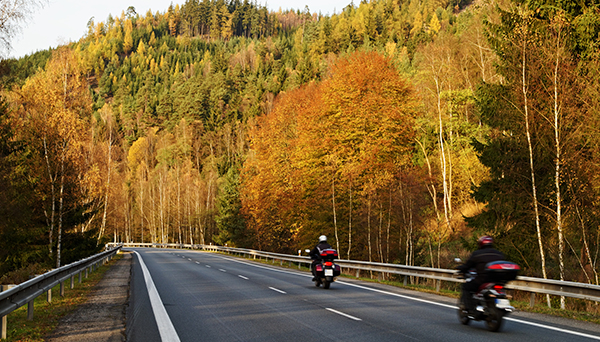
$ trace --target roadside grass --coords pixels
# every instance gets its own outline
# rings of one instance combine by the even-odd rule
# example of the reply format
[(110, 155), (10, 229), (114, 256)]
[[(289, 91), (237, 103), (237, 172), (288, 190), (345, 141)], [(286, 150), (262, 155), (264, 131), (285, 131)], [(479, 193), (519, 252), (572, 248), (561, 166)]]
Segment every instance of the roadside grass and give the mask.
[[(534, 307), (530, 307), (529, 302), (529, 294), (524, 292), (515, 293), (511, 303), (517, 311), (543, 314), (600, 324), (600, 303), (569, 298), (567, 298), (567, 310), (560, 309), (559, 297), (553, 295), (551, 302), (552, 308), (548, 307), (546, 302), (545, 295), (537, 295)], [(416, 284), (410, 284), (404, 285), (403, 281), (375, 279), (368, 277), (357, 277), (352, 274), (346, 274), (342, 273), (341, 277), (369, 282), (385, 284), (392, 286), (454, 298), (458, 299), (460, 294), (458, 283), (449, 285), (445, 288), (442, 286), (438, 292), (431, 280)], [(233, 256), (265, 264), (274, 265), (286, 268), (310, 272), (309, 268), (293, 263), (283, 262), (260, 259), (254, 259), (235, 255)], [(231, 256), (231, 254), (217, 252), (220, 254)]]
[(74, 288), (70, 289), (70, 278), (65, 281), (64, 286), (64, 297), (60, 297), (60, 285), (55, 286), (52, 290), (51, 303), (47, 303), (47, 295), (43, 294), (37, 297), (34, 302), (34, 317), (32, 321), (27, 320), (27, 305), (16, 310), (7, 316), (7, 339), (1, 341), (14, 342), (43, 342), (46, 336), (53, 332), (56, 328), (60, 319), (74, 311), (79, 305), (85, 303), (89, 294), (103, 277), (110, 266), (123, 257), (122, 253), (118, 253), (110, 262), (99, 267), (96, 271), (89, 273), (88, 278), (83, 274), (81, 284), (77, 275), (74, 280)]

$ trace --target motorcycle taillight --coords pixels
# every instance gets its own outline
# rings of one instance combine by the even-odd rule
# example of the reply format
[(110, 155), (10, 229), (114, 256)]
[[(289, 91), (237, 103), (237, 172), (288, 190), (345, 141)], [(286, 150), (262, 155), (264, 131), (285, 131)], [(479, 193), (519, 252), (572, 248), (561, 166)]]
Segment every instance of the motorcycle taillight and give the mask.
[(503, 290), (503, 286), (501, 285), (494, 285), (493, 288), (495, 290)]
[(333, 264), (333, 262), (325, 262), (325, 264), (324, 262), (325, 266), (332, 266)]

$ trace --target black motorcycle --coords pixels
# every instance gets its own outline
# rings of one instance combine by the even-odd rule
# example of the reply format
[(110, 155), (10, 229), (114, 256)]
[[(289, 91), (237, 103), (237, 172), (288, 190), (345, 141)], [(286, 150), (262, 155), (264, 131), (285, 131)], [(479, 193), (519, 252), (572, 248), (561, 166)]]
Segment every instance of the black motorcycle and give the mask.
[[(458, 304), (458, 313), (460, 321), (463, 325), (468, 325), (471, 320), (480, 321), (485, 321), (489, 331), (499, 331), (502, 326), (504, 316), (515, 310), (510, 304), (510, 300), (511, 296), (507, 295), (505, 288), (506, 283), (515, 279), (520, 268), (517, 264), (506, 261), (497, 261), (488, 263), (485, 268), (487, 282), (481, 285), (476, 293), (472, 294), (472, 300), (475, 306), (469, 309), (464, 302), (464, 294), (462, 292)], [(475, 278), (476, 273), (473, 269), (463, 276), (467, 282), (471, 281)]]
[[(320, 252), (321, 261), (312, 265), (315, 269), (315, 278), (314, 282), (316, 287), (320, 287), (322, 284), (324, 289), (329, 289), (331, 284), (335, 281), (340, 274), (341, 270), (340, 266), (335, 264), (334, 260), (338, 258), (338, 254), (336, 250), (332, 249), (326, 249)], [(308, 249), (307, 252), (311, 252)]]

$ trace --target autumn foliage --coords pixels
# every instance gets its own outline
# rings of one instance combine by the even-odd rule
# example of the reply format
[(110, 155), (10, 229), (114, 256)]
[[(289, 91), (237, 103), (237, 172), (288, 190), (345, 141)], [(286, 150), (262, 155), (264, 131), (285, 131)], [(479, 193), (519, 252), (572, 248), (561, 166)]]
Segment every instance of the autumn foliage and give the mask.
[[(348, 257), (369, 257), (364, 251), (365, 246), (374, 253), (381, 255), (382, 241), (374, 237), (381, 232), (383, 216), (386, 222), (399, 219), (388, 209), (389, 195), (397, 190), (398, 177), (407, 167), (413, 145), (415, 105), (414, 93), (408, 83), (401, 78), (388, 59), (375, 52), (358, 52), (341, 59), (331, 68), (331, 77), (319, 84), (313, 83), (286, 93), (274, 105), (272, 112), (261, 118), (251, 133), (251, 152), (243, 170), (242, 195), (243, 212), (248, 218), (248, 228), (254, 231), (257, 239), (255, 247), (266, 249), (290, 249), (300, 244), (309, 244), (318, 234), (326, 234), (332, 237), (331, 242), (346, 251)], [(393, 235), (401, 234), (395, 224)], [(274, 241), (284, 246), (274, 246)]]
[(272, 11), (248, 0), (188, 1), (159, 12), (137, 13), (133, 6), (103, 22), (88, 21), (87, 33), (77, 43), (14, 60), (0, 60), (0, 226), (0, 275), (36, 263), (46, 268), (83, 257), (101, 248), (104, 241), (217, 244), (287, 253), (313, 246), (318, 235), (325, 234), (344, 258), (449, 268), (455, 256), (466, 257), (481, 234), (492, 235), (507, 257), (523, 266), (524, 274), (599, 283), (599, 123), (600, 55), (597, 48), (600, 17), (595, 7), (567, 1), (376, 0), (351, 3), (330, 16), (313, 13), (308, 9)]

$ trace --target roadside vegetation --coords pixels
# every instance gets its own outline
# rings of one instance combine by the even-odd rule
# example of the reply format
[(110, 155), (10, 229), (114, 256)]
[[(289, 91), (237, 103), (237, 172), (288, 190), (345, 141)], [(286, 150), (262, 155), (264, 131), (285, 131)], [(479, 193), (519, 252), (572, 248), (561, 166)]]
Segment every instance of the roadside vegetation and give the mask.
[(60, 285), (55, 286), (52, 290), (52, 301), (48, 303), (46, 295), (41, 295), (35, 299), (34, 306), (34, 319), (30, 321), (27, 318), (27, 305), (23, 306), (7, 316), (8, 323), (7, 332), (7, 342), (43, 342), (46, 336), (53, 332), (56, 328), (60, 319), (73, 312), (80, 305), (86, 302), (90, 293), (102, 278), (108, 269), (119, 260), (123, 258), (123, 254), (119, 253), (107, 263), (99, 267), (96, 271), (89, 273), (87, 278), (83, 274), (81, 283), (75, 277), (74, 288), (70, 289), (70, 280), (65, 281), (65, 294), (62, 298), (60, 295)]

